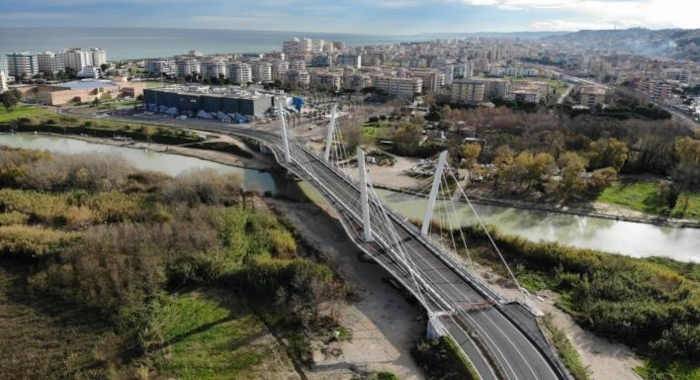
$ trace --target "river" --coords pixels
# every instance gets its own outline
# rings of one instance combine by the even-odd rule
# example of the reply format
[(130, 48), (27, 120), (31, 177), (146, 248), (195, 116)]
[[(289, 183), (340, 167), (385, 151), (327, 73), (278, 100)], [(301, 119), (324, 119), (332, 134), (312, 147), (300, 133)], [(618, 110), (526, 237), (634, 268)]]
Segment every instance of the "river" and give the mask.
[[(700, 262), (700, 229), (688, 228), (678, 228), (557, 213), (533, 211), (507, 207), (484, 205), (474, 205), (485, 223), (494, 225), (502, 232), (523, 237), (535, 241), (554, 241), (578, 247), (589, 248), (618, 253), (635, 257), (662, 256), (682, 261)], [(159, 171), (171, 175), (177, 175), (191, 170), (207, 168), (226, 173), (237, 173), (243, 176), (245, 189), (251, 190), (276, 192), (275, 180), (269, 173), (248, 169), (237, 168), (195, 158), (122, 147), (97, 144), (75, 139), (37, 135), (18, 134), (12, 135), (0, 134), (0, 144), (15, 147), (46, 150), (64, 154), (95, 152), (120, 155), (137, 169)], [(426, 203), (425, 198), (378, 189), (377, 193), (392, 208), (409, 218), (422, 219)], [(457, 206), (455, 224), (470, 224), (476, 221), (474, 214), (465, 203)], [(436, 210), (443, 210), (448, 206), (438, 201)]]

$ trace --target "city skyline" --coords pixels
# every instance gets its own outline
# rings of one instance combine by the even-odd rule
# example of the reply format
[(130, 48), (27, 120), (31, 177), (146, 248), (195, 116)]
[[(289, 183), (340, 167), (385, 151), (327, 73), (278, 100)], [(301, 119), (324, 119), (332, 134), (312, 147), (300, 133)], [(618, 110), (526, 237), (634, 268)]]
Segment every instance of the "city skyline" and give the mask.
[(664, 28), (699, 28), (700, 20), (694, 16), (700, 12), (700, 4), (679, 0), (585, 0), (575, 1), (553, 0), (420, 0), (338, 1), (331, 4), (318, 0), (291, 1), (283, 0), (263, 0), (252, 3), (239, 1), (229, 2), (218, 0), (202, 4), (192, 0), (161, 0), (145, 2), (140, 0), (114, 0), (106, 10), (104, 4), (89, 0), (29, 0), (21, 2), (13, 1), (0, 5), (0, 22), (7, 27), (95, 27), (138, 27), (289, 31), (405, 35), (433, 33), (510, 32), (533, 31), (572, 31), (582, 29), (608, 29), (633, 27)]

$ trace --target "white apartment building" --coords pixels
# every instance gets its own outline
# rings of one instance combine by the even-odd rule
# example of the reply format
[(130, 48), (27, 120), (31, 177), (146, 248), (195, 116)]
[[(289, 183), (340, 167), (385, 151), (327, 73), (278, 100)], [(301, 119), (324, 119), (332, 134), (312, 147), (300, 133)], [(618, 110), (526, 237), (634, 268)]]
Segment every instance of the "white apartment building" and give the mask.
[(31, 77), (39, 73), (38, 66), (37, 56), (26, 52), (20, 53), (11, 53), (6, 56), (7, 60), (8, 74), (17, 80), (23, 77)]
[(65, 70), (65, 62), (63, 53), (54, 53), (50, 51), (48, 51), (41, 53), (37, 54), (38, 70), (45, 74), (55, 74)]
[(257, 61), (252, 66), (252, 76), (254, 82), (270, 82), (273, 80), (272, 71), (272, 65), (270, 62), (262, 61)]
[(202, 70), (203, 76), (210, 79), (214, 79), (225, 78), (228, 76), (227, 67), (226, 63), (221, 60), (214, 60), (202, 64)]
[(88, 50), (91, 56), (92, 64), (92, 66), (100, 68), (99, 67), (102, 65), (107, 63), (107, 58), (106, 51), (100, 48), (91, 48)]
[(604, 104), (605, 100), (606, 92), (605, 88), (598, 86), (582, 86), (579, 91), (580, 99), (580, 104), (587, 107), (592, 108), (599, 104)]
[(373, 86), (378, 89), (382, 90), (391, 95), (402, 97), (411, 97), (415, 94), (421, 94), (422, 92), (423, 83), (421, 78), (401, 78), (385, 76), (373, 76), (372, 79)]
[(64, 57), (65, 67), (71, 69), (77, 73), (85, 67), (89, 66), (93, 66), (93, 54), (89, 51), (78, 48), (70, 48), (63, 52)]
[(174, 61), (169, 60), (157, 59), (146, 60), (145, 66), (145, 70), (149, 73), (156, 75), (173, 75), (177, 73), (177, 67)]
[(272, 68), (272, 81), (282, 81), (286, 80), (286, 74), (289, 69), (289, 62), (283, 60), (273, 61)]
[(196, 75), (201, 73), (201, 65), (199, 61), (195, 59), (184, 59), (176, 61), (176, 73), (178, 77), (185, 77), (189, 75)]
[(229, 73), (229, 78), (235, 83), (241, 84), (245, 84), (253, 82), (252, 69), (250, 65), (246, 63), (241, 62), (231, 63), (228, 67)]

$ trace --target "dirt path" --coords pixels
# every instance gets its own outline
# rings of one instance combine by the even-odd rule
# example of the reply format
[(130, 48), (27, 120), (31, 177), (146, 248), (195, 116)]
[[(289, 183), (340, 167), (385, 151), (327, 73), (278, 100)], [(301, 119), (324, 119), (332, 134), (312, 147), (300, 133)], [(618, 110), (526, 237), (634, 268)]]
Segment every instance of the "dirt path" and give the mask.
[(377, 371), (390, 371), (402, 379), (423, 379), (422, 371), (415, 364), (410, 354), (410, 349), (424, 332), (421, 309), (407, 301), (402, 294), (383, 280), (389, 275), (376, 265), (358, 260), (360, 252), (345, 234), (335, 217), (312, 203), (300, 203), (271, 199), (268, 203), (296, 228), (306, 242), (323, 254), (330, 264), (359, 295), (359, 301), (343, 306), (340, 312), (340, 324), (351, 330), (353, 335), (352, 340), (339, 343), (332, 347), (340, 355), (331, 355), (318, 351), (314, 353), (315, 364), (307, 375), (311, 379), (349, 379), (359, 374)]

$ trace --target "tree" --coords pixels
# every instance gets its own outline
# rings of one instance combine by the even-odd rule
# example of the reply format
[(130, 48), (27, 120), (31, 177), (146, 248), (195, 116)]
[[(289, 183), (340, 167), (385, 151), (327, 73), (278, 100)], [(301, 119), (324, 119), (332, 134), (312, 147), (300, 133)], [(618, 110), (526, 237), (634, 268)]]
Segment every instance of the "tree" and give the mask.
[(628, 157), (629, 150), (626, 144), (623, 142), (614, 138), (608, 138), (606, 139), (600, 139), (592, 143), (591, 144), (591, 156), (590, 161), (591, 169), (598, 169), (606, 167), (611, 167), (619, 172), (626, 161)]
[(692, 190), (700, 188), (700, 140), (689, 137), (684, 137), (677, 140), (675, 146), (676, 154), (679, 162), (674, 170), (673, 177), (684, 190)]
[(475, 143), (467, 143), (462, 145), (461, 150), (461, 155), (464, 161), (464, 167), (469, 168), (473, 167), (477, 162), (477, 160), (480, 154), (482, 149), (481, 144)]
[(21, 99), (21, 93), (16, 89), (12, 89), (7, 91), (6, 91), (0, 95), (0, 100), (5, 108), (7, 112), (8, 112), (18, 104)]
[(568, 198), (573, 194), (580, 193), (584, 190), (586, 184), (582, 174), (585, 173), (585, 169), (587, 164), (586, 159), (574, 152), (565, 152), (559, 159), (559, 167), (560, 165), (562, 179), (560, 185), (560, 192), (564, 198)]

